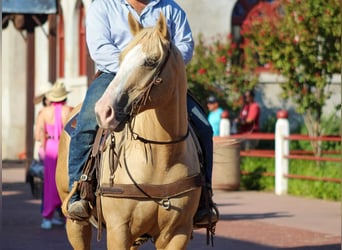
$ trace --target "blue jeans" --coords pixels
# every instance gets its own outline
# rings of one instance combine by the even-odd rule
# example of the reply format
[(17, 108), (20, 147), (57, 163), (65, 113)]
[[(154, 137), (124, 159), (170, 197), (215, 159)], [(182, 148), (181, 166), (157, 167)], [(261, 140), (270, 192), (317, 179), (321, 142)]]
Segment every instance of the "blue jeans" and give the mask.
[[(103, 73), (93, 81), (88, 90), (77, 119), (76, 128), (71, 134), (69, 150), (69, 190), (71, 190), (72, 184), (76, 181), (78, 181), (82, 173), (83, 168), (89, 156), (96, 134), (98, 127), (94, 110), (96, 103), (100, 98), (109, 84), (116, 75), (113, 73)], [(206, 172), (205, 174), (207, 183), (211, 185), (213, 148), (212, 137), (213, 133), (211, 128), (202, 109), (192, 97), (188, 95), (187, 102), (189, 116), (193, 123), (201, 145), (204, 156), (204, 160)]]
[(116, 74), (113, 73), (103, 73), (95, 79), (89, 87), (84, 100), (80, 111), (77, 118), (76, 128), (74, 130), (71, 134), (70, 140), (69, 151), (69, 190), (71, 190), (74, 181), (78, 181), (82, 173), (83, 167), (88, 159), (91, 148), (95, 138), (98, 127), (96, 119), (95, 111), (94, 111), (96, 102), (100, 99), (104, 92)]

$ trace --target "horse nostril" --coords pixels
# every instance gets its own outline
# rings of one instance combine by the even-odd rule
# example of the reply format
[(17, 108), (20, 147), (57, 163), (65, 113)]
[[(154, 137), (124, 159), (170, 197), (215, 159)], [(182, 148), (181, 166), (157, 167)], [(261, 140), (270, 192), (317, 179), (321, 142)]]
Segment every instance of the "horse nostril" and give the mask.
[(105, 119), (107, 120), (111, 120), (113, 117), (113, 111), (112, 107), (108, 106), (107, 107), (105, 114)]

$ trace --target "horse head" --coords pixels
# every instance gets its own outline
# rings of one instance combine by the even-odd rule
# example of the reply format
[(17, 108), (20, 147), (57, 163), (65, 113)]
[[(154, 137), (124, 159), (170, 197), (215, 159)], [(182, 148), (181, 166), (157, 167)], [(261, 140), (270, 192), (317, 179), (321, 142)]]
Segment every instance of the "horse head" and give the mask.
[[(115, 77), (95, 106), (95, 112), (97, 117), (97, 121), (100, 127), (117, 131), (121, 131), (126, 123), (139, 113), (145, 110), (156, 107), (165, 97), (162, 93), (172, 92), (172, 84), (165, 84), (165, 78), (161, 75), (168, 73), (163, 72), (169, 60), (171, 51), (179, 51), (171, 43), (165, 17), (161, 14), (155, 26), (153, 27), (143, 28), (130, 13), (128, 18), (131, 31), (134, 36), (133, 40), (127, 45), (120, 55), (120, 67)], [(166, 78), (170, 78), (167, 74)]]

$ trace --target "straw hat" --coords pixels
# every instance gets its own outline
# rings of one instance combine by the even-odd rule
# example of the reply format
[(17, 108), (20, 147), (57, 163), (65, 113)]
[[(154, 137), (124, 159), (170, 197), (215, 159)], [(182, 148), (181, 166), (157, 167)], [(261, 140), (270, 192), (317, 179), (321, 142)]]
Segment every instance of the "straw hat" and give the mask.
[(53, 86), (50, 91), (49, 91), (45, 94), (46, 98), (52, 102), (58, 102), (62, 101), (66, 99), (69, 92), (70, 91), (67, 91), (64, 85), (64, 83), (60, 82), (56, 82)]

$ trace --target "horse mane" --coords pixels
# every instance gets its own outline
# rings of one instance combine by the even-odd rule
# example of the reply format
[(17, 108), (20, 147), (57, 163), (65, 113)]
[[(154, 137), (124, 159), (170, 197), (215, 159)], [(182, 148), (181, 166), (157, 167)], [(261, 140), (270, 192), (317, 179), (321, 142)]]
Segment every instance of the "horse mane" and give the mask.
[[(164, 48), (168, 47), (170, 42), (169, 40), (165, 39), (159, 30), (155, 27), (145, 27), (140, 30), (133, 38), (133, 39), (126, 47), (121, 53), (119, 58), (120, 64), (124, 58), (129, 51), (135, 46), (138, 44), (143, 44), (142, 50), (145, 51), (151, 51), (158, 49), (157, 51), (160, 52), (164, 51)], [(154, 55), (152, 54), (153, 57), (162, 59), (164, 55), (156, 54)], [(142, 42), (144, 40), (148, 40), (151, 42), (147, 43)], [(169, 34), (167, 37), (169, 38)]]

